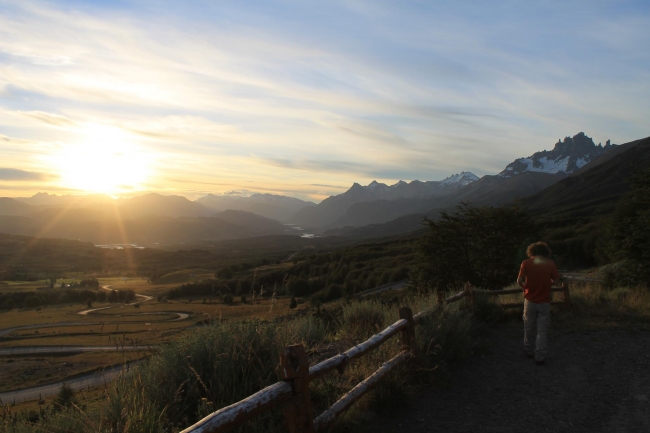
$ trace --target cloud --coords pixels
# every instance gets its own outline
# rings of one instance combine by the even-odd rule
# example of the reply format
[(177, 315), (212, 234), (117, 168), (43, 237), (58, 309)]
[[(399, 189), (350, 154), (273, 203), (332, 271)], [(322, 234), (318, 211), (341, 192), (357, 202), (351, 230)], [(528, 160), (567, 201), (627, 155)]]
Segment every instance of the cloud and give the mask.
[(332, 188), (347, 189), (347, 187), (334, 185), (324, 184), (319, 184), (313, 183), (315, 184), (309, 184), (307, 185), (313, 186), (324, 187), (328, 188)]
[(260, 161), (269, 165), (286, 169), (291, 169), (296, 170), (341, 173), (359, 173), (371, 171), (370, 167), (363, 164), (345, 161), (329, 160), (298, 160), (278, 158), (264, 158)]
[(73, 126), (77, 123), (64, 116), (52, 113), (49, 113), (41, 111), (21, 111), (20, 114), (54, 126)]
[(0, 168), (0, 180), (9, 181), (41, 181), (50, 179), (52, 177), (48, 174), (33, 172), (11, 168)]
[(533, 2), (516, 9), (500, 2), (460, 7), (452, 3), (438, 5), (380, 2), (339, 2), (316, 6), (297, 2), (242, 6), (235, 2), (169, 4), (159, 9), (147, 1), (136, 6), (25, 1), (4, 3), (0, 21), (0, 134), (0, 160), (6, 165), (27, 167), (53, 144), (75, 142), (84, 124), (106, 124), (122, 129), (129, 140), (146, 147), (160, 176), (169, 175), (174, 179), (157, 179), (151, 185), (188, 184), (259, 188), (264, 185), (286, 192), (311, 184), (327, 189), (375, 178), (431, 180), (469, 169), (479, 174), (496, 173), (514, 159), (553, 145), (555, 138), (584, 130), (598, 141), (624, 142), (647, 135), (647, 119), (650, 114), (650, 56), (645, 48), (650, 42), (648, 11), (611, 7), (599, 2), (583, 14), (576, 5), (560, 9)]
[(0, 134), (0, 142), (3, 142), (15, 144), (25, 144), (30, 142), (32, 141), (27, 139), (21, 138), (11, 137), (4, 135)]

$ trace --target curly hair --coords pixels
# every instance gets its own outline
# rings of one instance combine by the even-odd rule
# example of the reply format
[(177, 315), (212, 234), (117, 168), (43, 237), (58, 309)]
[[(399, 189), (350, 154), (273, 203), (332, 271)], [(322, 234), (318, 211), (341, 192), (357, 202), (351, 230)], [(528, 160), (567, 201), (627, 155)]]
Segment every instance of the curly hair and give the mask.
[(540, 256), (547, 257), (547, 258), (551, 256), (551, 250), (545, 242), (537, 242), (530, 244), (527, 248), (526, 253), (529, 257)]

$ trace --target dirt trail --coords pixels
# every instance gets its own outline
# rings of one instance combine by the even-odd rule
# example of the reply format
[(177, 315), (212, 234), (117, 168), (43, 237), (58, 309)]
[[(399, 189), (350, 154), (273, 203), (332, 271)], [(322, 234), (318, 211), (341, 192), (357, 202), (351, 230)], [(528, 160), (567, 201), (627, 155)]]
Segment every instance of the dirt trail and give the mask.
[(412, 432), (445, 432), (449, 433), (472, 432), (588, 432), (637, 433), (650, 432), (650, 332), (601, 331), (550, 336), (547, 364), (540, 367), (523, 355), (520, 332), (504, 327), (490, 332), (489, 338), (494, 341), (489, 354), (474, 357), (454, 369), (454, 385), (448, 390), (433, 389), (424, 393), (404, 411), (379, 416), (372, 421), (369, 431), (381, 433)]

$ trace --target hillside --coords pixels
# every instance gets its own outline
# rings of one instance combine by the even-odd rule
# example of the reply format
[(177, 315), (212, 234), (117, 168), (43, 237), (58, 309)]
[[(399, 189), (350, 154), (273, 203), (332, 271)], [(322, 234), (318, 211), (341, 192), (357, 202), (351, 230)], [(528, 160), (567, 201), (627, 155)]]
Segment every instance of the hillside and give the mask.
[(302, 209), (315, 206), (312, 202), (304, 201), (296, 198), (279, 195), (269, 194), (254, 194), (250, 196), (230, 195), (217, 195), (209, 194), (196, 200), (196, 202), (208, 208), (213, 211), (218, 212), (229, 210), (241, 210), (257, 214), (264, 217), (284, 222), (290, 222), (292, 216)]
[(11, 198), (5, 197), (0, 197), (0, 215), (17, 216), (24, 216), (28, 215), (34, 211), (34, 207)]
[(375, 222), (382, 222), (418, 209), (430, 207), (427, 203), (433, 200), (453, 195), (464, 187), (477, 181), (478, 177), (468, 172), (463, 172), (451, 176), (441, 181), (423, 181), (415, 180), (409, 183), (400, 181), (393, 185), (388, 185), (374, 181), (365, 187), (355, 182), (350, 189), (342, 194), (329, 197), (314, 207), (301, 209), (291, 221), (302, 226), (314, 228), (339, 227), (346, 225), (362, 226)]
[(129, 244), (133, 243), (145, 246), (152, 246), (160, 244), (178, 244), (202, 241), (211, 241), (280, 234), (300, 234), (278, 222), (254, 214), (241, 211), (229, 211), (210, 217), (183, 217), (145, 216), (131, 219), (123, 218), (112, 213), (97, 215), (94, 211), (82, 209), (65, 212), (48, 210), (31, 217), (0, 216), (0, 231), (9, 234), (81, 240), (98, 244)]
[[(579, 171), (595, 165), (620, 147), (608, 143), (604, 146), (595, 144), (591, 138), (580, 132), (574, 136), (559, 140), (552, 149), (536, 152), (528, 157), (516, 159), (497, 175), (487, 175), (479, 178), (471, 173), (463, 172), (439, 182), (423, 182), (415, 181), (408, 183), (401, 181), (391, 186), (375, 182), (365, 187), (355, 183), (346, 193), (328, 198), (314, 208), (301, 210), (296, 216), (296, 222), (304, 227), (316, 227), (328, 229), (327, 233), (355, 236), (372, 236), (372, 227), (356, 231), (356, 227), (380, 224), (411, 215), (428, 216), (436, 216), (440, 210), (451, 209), (461, 202), (492, 206), (508, 203), (517, 198), (533, 194)], [(391, 234), (408, 232), (417, 226), (405, 226), (395, 232), (387, 227), (380, 230)], [(414, 219), (410, 217), (403, 221)]]
[[(628, 189), (626, 180), (634, 170), (648, 166), (648, 138), (616, 146), (610, 146), (608, 152), (596, 157), (592, 161), (568, 176), (563, 173), (524, 172), (511, 177), (486, 176), (464, 188), (461, 193), (455, 196), (451, 200), (439, 201), (437, 207), (409, 215), (405, 215), (387, 222), (359, 227), (347, 227), (327, 230), (325, 234), (365, 239), (403, 234), (421, 229), (424, 217), (437, 218), (441, 211), (450, 211), (461, 201), (478, 205), (498, 205), (510, 203), (517, 198), (524, 198), (524, 203), (542, 224), (551, 223), (559, 227), (572, 222), (585, 222), (611, 213), (617, 202)], [(582, 249), (585, 240), (581, 237), (573, 248)]]
[(622, 195), (629, 191), (629, 185), (627, 179), (636, 171), (650, 167), (650, 137), (621, 145), (621, 150), (610, 157), (597, 161), (597, 166), (577, 173), (547, 188), (539, 193), (526, 198), (524, 202), (540, 222), (546, 222), (564, 220), (572, 220), (577, 218), (594, 219), (609, 215)]

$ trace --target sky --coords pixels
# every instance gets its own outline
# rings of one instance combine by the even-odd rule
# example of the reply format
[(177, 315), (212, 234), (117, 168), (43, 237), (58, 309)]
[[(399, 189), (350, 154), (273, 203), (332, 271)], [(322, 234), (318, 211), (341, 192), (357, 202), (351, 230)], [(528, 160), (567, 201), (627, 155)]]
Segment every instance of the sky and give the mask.
[(208, 194), (278, 193), (316, 202), (347, 190), (354, 181), (365, 185), (374, 180), (391, 184), (401, 180), (440, 180), (465, 170), (480, 176), (499, 173), (512, 160), (552, 147), (558, 139), (583, 131), (597, 142), (623, 143), (650, 136), (650, 4), (646, 1), (505, 1), (501, 2), (371, 1), (57, 1), (0, 1), (0, 196), (29, 196), (40, 191), (59, 194), (107, 193), (115, 197), (139, 195), (146, 191), (182, 195), (192, 199)]

